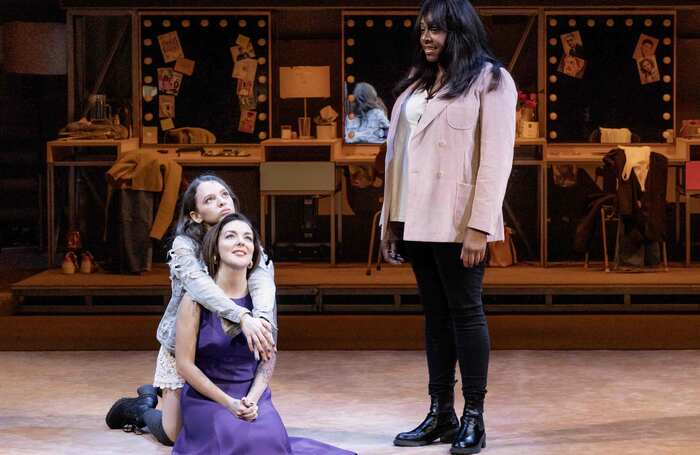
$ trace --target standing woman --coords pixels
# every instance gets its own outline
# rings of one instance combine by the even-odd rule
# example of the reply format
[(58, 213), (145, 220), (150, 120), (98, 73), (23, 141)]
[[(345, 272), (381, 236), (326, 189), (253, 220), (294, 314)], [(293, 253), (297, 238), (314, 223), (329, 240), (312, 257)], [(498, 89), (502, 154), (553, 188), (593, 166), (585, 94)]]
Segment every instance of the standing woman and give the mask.
[[(397, 85), (401, 93), (394, 106), (388, 135), (384, 203), (382, 215), (382, 254), (389, 263), (403, 263), (402, 254), (410, 261), (415, 275), (425, 312), (426, 346), (429, 381), (430, 408), (426, 419), (414, 429), (397, 435), (393, 443), (398, 446), (416, 446), (429, 444), (436, 440), (452, 443), (451, 454), (477, 454), (485, 445), (483, 404), (486, 391), (490, 341), (481, 298), (487, 242), (503, 239), (502, 205), (512, 165), (515, 131), (516, 88), (511, 76), (494, 57), (488, 47), (485, 31), (476, 11), (467, 0), (425, 0), (422, 6), (416, 28), (416, 59), (409, 75)], [(465, 405), (460, 424), (454, 409), (455, 365), (459, 361)]]

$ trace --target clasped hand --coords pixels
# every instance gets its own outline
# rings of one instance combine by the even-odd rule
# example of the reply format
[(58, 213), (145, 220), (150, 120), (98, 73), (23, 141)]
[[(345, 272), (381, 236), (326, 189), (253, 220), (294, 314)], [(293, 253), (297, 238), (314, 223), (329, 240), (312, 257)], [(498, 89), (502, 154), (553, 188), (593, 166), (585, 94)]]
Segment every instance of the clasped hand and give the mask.
[(231, 412), (237, 417), (243, 420), (251, 422), (257, 418), (258, 414), (258, 407), (256, 403), (250, 400), (246, 397), (239, 400), (234, 398), (230, 398), (228, 407)]
[(267, 321), (261, 318), (254, 317), (248, 313), (241, 317), (241, 330), (245, 337), (249, 348), (260, 360), (266, 361), (270, 359), (276, 350), (274, 339), (272, 332), (272, 325)]

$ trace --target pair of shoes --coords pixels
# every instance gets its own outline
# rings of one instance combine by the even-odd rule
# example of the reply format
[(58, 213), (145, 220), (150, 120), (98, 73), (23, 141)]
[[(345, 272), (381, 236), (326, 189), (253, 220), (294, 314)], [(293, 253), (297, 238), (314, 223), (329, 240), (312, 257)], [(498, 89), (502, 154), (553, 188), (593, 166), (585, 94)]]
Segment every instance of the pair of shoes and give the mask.
[(436, 441), (452, 443), (450, 453), (454, 455), (477, 454), (485, 447), (486, 436), (483, 415), (484, 391), (472, 394), (466, 394), (463, 415), (460, 422), (457, 418), (453, 406), (453, 396), (447, 394), (441, 397), (431, 395), (431, 403), (429, 412), (425, 420), (414, 429), (408, 432), (399, 433), (394, 440), (394, 445), (407, 447), (428, 445)]
[(83, 252), (81, 255), (80, 265), (78, 265), (78, 260), (76, 254), (70, 250), (64, 257), (61, 268), (63, 274), (74, 274), (78, 272), (86, 274), (94, 273), (97, 269), (97, 265), (91, 253), (87, 251)]
[(137, 432), (146, 425), (143, 418), (145, 412), (156, 407), (158, 400), (156, 388), (151, 385), (143, 385), (137, 389), (138, 397), (134, 398), (121, 398), (114, 403), (106, 415), (105, 422), (110, 429), (117, 429), (121, 428), (127, 431), (132, 431)]
[(407, 432), (398, 433), (393, 442), (394, 445), (404, 447), (412, 447), (428, 445), (439, 439), (442, 442), (452, 442), (453, 439), (459, 428), (459, 421), (455, 413), (453, 404), (454, 398), (453, 393), (447, 393), (441, 396), (435, 395), (431, 395), (431, 402), (428, 414), (424, 420), (415, 428)]

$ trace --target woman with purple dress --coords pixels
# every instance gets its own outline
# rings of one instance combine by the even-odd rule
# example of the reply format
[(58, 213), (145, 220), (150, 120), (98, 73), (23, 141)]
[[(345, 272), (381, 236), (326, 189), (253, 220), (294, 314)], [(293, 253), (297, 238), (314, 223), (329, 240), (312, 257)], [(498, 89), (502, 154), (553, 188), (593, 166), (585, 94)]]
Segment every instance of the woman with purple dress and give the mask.
[[(178, 310), (176, 332), (176, 363), (179, 373), (186, 381), (181, 397), (183, 427), (176, 441), (172, 454), (291, 455), (351, 455), (351, 452), (309, 439), (289, 437), (282, 421), (271, 400), (271, 394), (268, 384), (273, 373), (276, 357), (258, 362), (248, 348), (246, 340), (242, 335), (231, 338), (223, 330), (220, 318), (185, 295)], [(260, 255), (259, 238), (249, 221), (238, 213), (228, 215), (207, 232), (203, 246), (203, 257), (216, 284), (238, 305), (248, 309), (252, 309), (252, 301), (248, 293), (247, 274), (255, 267)]]

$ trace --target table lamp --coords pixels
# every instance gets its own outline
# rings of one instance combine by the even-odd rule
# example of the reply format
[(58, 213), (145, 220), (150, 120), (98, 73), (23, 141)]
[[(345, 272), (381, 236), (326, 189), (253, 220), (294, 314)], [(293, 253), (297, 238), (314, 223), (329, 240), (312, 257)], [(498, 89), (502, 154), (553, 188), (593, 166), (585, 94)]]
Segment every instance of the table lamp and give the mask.
[(304, 117), (299, 117), (299, 137), (307, 139), (311, 137), (311, 119), (308, 115), (307, 106), (307, 98), (330, 98), (330, 66), (296, 66), (294, 67), (280, 67), (280, 98), (284, 99), (291, 98), (304, 98)]

